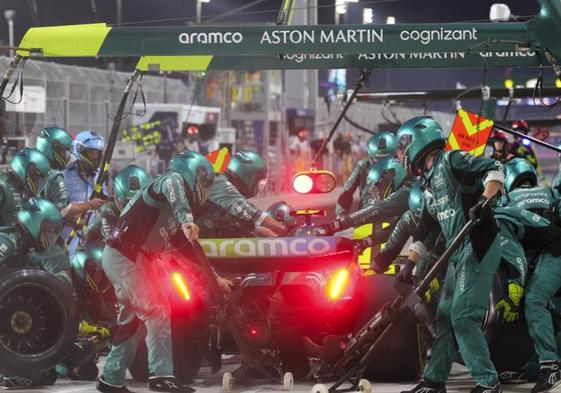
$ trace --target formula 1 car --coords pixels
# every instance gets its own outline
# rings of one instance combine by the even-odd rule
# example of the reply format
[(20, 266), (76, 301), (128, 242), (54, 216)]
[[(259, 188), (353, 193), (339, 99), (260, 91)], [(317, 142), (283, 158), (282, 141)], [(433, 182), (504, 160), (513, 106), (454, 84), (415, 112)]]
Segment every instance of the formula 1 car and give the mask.
[[(266, 363), (267, 378), (279, 381), (283, 378), (303, 378), (310, 374), (310, 361), (316, 347), (335, 337), (343, 338), (351, 335), (385, 303), (395, 296), (390, 276), (365, 273), (358, 264), (355, 243), (349, 239), (320, 235), (312, 224), (293, 230), (294, 236), (279, 238), (204, 239), (200, 242), (213, 267), (223, 276), (235, 279), (236, 285), (229, 299), (230, 306), (243, 313), (238, 328), (252, 348), (252, 353)], [(176, 266), (159, 276), (172, 305), (172, 330), (174, 338), (175, 375), (186, 383), (195, 376), (204, 357), (208, 358), (214, 371), (220, 370), (221, 353), (243, 353), (229, 330), (222, 327), (216, 315), (216, 307), (209, 299), (204, 278), (196, 264), (178, 261), (171, 263), (168, 258), (165, 266)], [(394, 359), (386, 359), (377, 366), (369, 369), (368, 378), (380, 380), (408, 380), (419, 376), (424, 361), (424, 347), (418, 338), (416, 321), (412, 317), (403, 321), (398, 330), (387, 341), (387, 350), (407, 354)], [(148, 378), (145, 347), (142, 343), (133, 364), (129, 369), (134, 378), (142, 381)], [(232, 387), (232, 381), (243, 379), (252, 367), (244, 366), (233, 375), (224, 374), (224, 388)], [(244, 363), (256, 363), (245, 358)]]
[[(294, 232), (297, 236), (282, 238), (250, 238), (202, 240), (201, 245), (212, 264), (222, 276), (238, 278), (227, 306), (239, 316), (235, 325), (238, 337), (233, 337), (232, 327), (224, 323), (225, 317), (208, 290), (208, 280), (200, 263), (186, 263), (174, 255), (158, 255), (166, 269), (157, 269), (159, 279), (168, 295), (172, 309), (175, 375), (186, 383), (196, 376), (204, 358), (208, 359), (214, 372), (220, 370), (222, 353), (245, 353), (243, 362), (252, 365), (262, 363), (266, 375), (278, 381), (285, 377), (285, 386), (290, 386), (290, 378), (309, 376), (320, 380), (343, 373), (344, 369), (330, 371), (332, 375), (322, 374), (310, 368), (310, 364), (340, 353), (341, 345), (360, 332), (376, 314), (400, 295), (391, 276), (374, 274), (358, 267), (356, 246), (350, 239), (323, 236), (312, 226), (304, 226)], [(38, 269), (3, 270), (0, 279), (0, 373), (23, 375), (31, 369), (38, 371), (50, 368), (67, 356), (76, 340), (79, 318), (70, 286), (50, 274)], [(369, 380), (382, 381), (412, 380), (420, 376), (431, 335), (424, 334), (413, 315), (408, 312), (380, 342), (364, 370), (363, 376)], [(499, 270), (490, 302), (491, 307), (485, 322), (485, 330), (498, 371), (515, 370), (526, 364), (533, 352), (523, 319), (513, 324), (504, 324), (493, 306), (507, 291), (505, 273)], [(148, 378), (146, 347), (142, 343), (130, 371), (134, 378), (142, 381)], [(250, 367), (244, 367), (234, 375), (224, 374), (224, 387), (229, 388), (234, 380), (242, 379)], [(505, 344), (514, 341), (521, 345), (514, 355)], [(252, 350), (240, 350), (240, 334), (244, 345)], [(361, 360), (357, 357), (348, 364)]]

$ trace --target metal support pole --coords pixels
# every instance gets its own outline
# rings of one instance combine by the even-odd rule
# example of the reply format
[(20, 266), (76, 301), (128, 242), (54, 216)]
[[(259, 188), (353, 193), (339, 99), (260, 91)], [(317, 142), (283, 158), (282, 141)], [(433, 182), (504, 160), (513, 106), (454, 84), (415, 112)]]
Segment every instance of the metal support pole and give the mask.
[(6, 72), (0, 85), (0, 97), (3, 97), (4, 93), (9, 81), (11, 78), (14, 72), (19, 66), (23, 59), (24, 58), (19, 55), (15, 55), (17, 56), (13, 57)]
[(196, 22), (197, 24), (201, 24), (202, 22), (202, 1), (200, 0), (196, 0)]
[(63, 99), (64, 111), (64, 129), (69, 130), (70, 128), (70, 118), (69, 101), (68, 97), (66, 97)]
[[(9, 46), (12, 48), (14, 47), (14, 26), (13, 19), (9, 19), (8, 21), (9, 31)], [(15, 50), (13, 49), (10, 49), (10, 57), (13, 57), (15, 54)]]
[(122, 22), (122, 7), (123, 5), (122, 0), (117, 0), (117, 8), (116, 12), (117, 26), (121, 26)]
[(499, 124), (494, 124), (494, 128), (518, 137), (526, 139), (532, 142), (541, 146), (557, 152), (557, 153), (561, 153), (561, 148), (559, 148), (546, 142), (542, 141), (538, 139), (519, 132), (506, 127)]
[(265, 121), (263, 129), (263, 155), (262, 157), (266, 164), (269, 165), (269, 149), (270, 133), (271, 111), (271, 97), (270, 90), (271, 76), (271, 72), (275, 71), (264, 71), (265, 77), (264, 91), (265, 99)]
[[(122, 120), (128, 98), (136, 81), (141, 77), (142, 73), (136, 69), (128, 81), (117, 110), (110, 133), (107, 139), (107, 145), (103, 155), (98, 176), (97, 175), (93, 190), (89, 197), (90, 200), (103, 194), (103, 186), (109, 176), (110, 164), (119, 133)], [(82, 228), (87, 226), (91, 212), (88, 212), (85, 217), (78, 217), (74, 225), (74, 228)], [(73, 229), (66, 241), (67, 246), (71, 244), (72, 240), (78, 236), (77, 229)]]

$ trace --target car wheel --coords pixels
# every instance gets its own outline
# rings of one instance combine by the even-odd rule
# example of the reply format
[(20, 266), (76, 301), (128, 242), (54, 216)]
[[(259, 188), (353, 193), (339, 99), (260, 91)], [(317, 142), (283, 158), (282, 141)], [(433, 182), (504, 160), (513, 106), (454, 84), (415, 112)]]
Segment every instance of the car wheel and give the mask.
[(38, 372), (53, 367), (69, 353), (77, 337), (79, 321), (78, 313), (71, 286), (48, 272), (37, 269), (16, 269), (1, 273), (0, 282), (0, 372), (15, 375), (27, 375), (31, 370)]
[[(208, 344), (208, 331), (209, 327), (208, 316), (202, 308), (196, 306), (196, 309), (176, 314), (172, 312), (171, 322), (172, 332), (174, 374), (182, 383), (186, 384), (191, 383), (198, 373), (207, 350)], [(129, 367), (129, 372), (134, 379), (139, 382), (147, 382), (149, 378), (147, 346), (143, 338), (139, 343), (135, 357), (132, 363)]]
[[(407, 313), (404, 317), (387, 336), (383, 343), (378, 346), (373, 360), (365, 370), (364, 377), (372, 381), (409, 381), (420, 377), (426, 358), (426, 352), (420, 328), (411, 314)], [(357, 289), (357, 294), (360, 298), (358, 304), (362, 311), (357, 318), (356, 330), (358, 330), (370, 320), (382, 307), (386, 303), (394, 300), (398, 295), (393, 284), (393, 278), (387, 275), (381, 275), (377, 274), (363, 277)], [(395, 354), (395, 356), (388, 356), (388, 354)]]
[[(520, 317), (517, 321), (510, 323), (504, 323), (501, 313), (496, 311), (494, 306), (501, 299), (508, 295), (508, 281), (506, 269), (502, 266), (500, 266), (495, 276), (492, 293), (491, 293), (489, 310), (484, 325), (484, 332), (489, 344), (489, 349), (491, 354), (491, 358), (498, 372), (507, 371), (516, 371), (526, 365), (534, 353), (533, 343), (529, 335), (526, 321), (523, 312), (520, 313)], [(516, 351), (512, 350), (513, 343), (515, 343)]]
[(139, 382), (147, 383), (149, 378), (149, 373), (147, 359), (148, 357), (146, 344), (144, 339), (140, 339), (136, 352), (135, 357), (133, 361), (129, 367), (129, 371), (133, 379)]

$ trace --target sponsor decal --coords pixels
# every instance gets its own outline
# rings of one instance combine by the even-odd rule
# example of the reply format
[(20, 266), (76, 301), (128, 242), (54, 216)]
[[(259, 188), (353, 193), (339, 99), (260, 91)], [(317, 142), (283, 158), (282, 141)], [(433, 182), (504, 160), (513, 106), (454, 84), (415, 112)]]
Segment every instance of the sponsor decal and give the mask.
[(439, 221), (443, 221), (453, 217), (456, 215), (456, 210), (452, 208), (442, 211), (437, 213), (437, 217)]
[(194, 32), (190, 33), (180, 33), (178, 39), (181, 44), (233, 44), (233, 43), (237, 44), (243, 42), (243, 34), (240, 32)]
[(290, 237), (286, 238), (251, 238), (217, 239), (200, 239), (200, 243), (207, 256), (213, 258), (238, 258), (275, 257), (317, 256), (337, 251), (336, 250), (336, 239), (327, 237)]
[(543, 198), (529, 198), (521, 201), (517, 203), (517, 207), (521, 207), (525, 205), (537, 204), (540, 205), (545, 205), (549, 206), (551, 204), (550, 203), (549, 199)]

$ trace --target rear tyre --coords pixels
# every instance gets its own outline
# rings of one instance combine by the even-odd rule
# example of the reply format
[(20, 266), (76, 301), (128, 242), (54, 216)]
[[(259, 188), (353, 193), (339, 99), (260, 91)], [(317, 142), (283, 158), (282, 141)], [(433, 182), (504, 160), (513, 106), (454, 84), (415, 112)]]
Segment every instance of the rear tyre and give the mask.
[[(201, 303), (200, 306), (197, 304), (193, 304), (193, 308), (187, 311), (183, 310), (179, 312), (172, 312), (171, 322), (172, 332), (174, 376), (182, 383), (187, 384), (191, 383), (198, 373), (207, 350), (208, 342), (208, 333), (209, 325), (208, 316)], [(144, 338), (139, 343), (135, 357), (129, 368), (129, 372), (134, 379), (140, 382), (148, 382), (149, 376), (147, 348)]]
[[(491, 294), (489, 310), (485, 321), (484, 332), (489, 344), (489, 349), (491, 354), (491, 358), (498, 372), (519, 370), (526, 365), (534, 354), (533, 343), (528, 333), (527, 323), (525, 319), (523, 310), (520, 313), (520, 317), (517, 321), (510, 323), (504, 323), (501, 313), (496, 311), (494, 307), (499, 300), (508, 296), (508, 280), (506, 270), (502, 264), (496, 273)], [(511, 350), (514, 342), (516, 346), (516, 351)]]
[(146, 344), (144, 339), (139, 341), (135, 357), (132, 363), (129, 367), (129, 371), (132, 377), (138, 382), (147, 383), (149, 379), (149, 374), (147, 358), (148, 358)]
[(0, 372), (5, 374), (20, 375), (27, 375), (31, 370), (36, 373), (53, 367), (65, 358), (72, 348), (77, 337), (79, 320), (72, 289), (70, 285), (49, 273), (38, 269), (16, 269), (3, 272), (0, 279)]
[[(407, 313), (404, 317), (387, 336), (383, 343), (377, 347), (372, 361), (365, 370), (364, 377), (371, 381), (409, 381), (419, 378), (423, 369), (426, 356), (425, 346), (420, 333), (420, 328), (411, 314)], [(393, 285), (393, 279), (390, 275), (378, 275), (364, 276), (357, 287), (358, 305), (361, 312), (358, 317), (355, 329), (356, 332), (369, 321), (382, 307), (386, 303), (394, 300), (398, 295)], [(387, 356), (392, 353), (397, 356)]]

